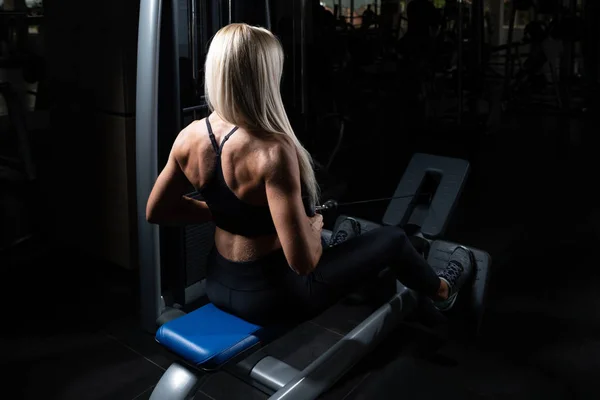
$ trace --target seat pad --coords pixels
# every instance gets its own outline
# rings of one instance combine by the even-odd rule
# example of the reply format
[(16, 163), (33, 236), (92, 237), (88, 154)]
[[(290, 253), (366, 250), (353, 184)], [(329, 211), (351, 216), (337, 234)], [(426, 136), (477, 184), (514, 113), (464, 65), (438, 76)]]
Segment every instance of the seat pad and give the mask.
[(260, 341), (260, 334), (263, 328), (245, 321), (221, 310), (212, 304), (208, 304), (192, 312), (162, 325), (156, 333), (156, 341), (193, 364), (202, 368), (213, 369), (218, 367), (236, 355), (256, 344)]

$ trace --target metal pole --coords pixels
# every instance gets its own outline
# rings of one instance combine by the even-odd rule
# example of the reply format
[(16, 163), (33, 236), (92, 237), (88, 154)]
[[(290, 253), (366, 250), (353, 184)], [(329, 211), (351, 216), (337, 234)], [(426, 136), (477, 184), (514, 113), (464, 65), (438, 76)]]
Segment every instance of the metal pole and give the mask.
[[(199, 76), (198, 53), (198, 17), (196, 0), (188, 0), (189, 7), (191, 20), (189, 25), (190, 33), (190, 52), (192, 63), (192, 74), (194, 86), (194, 94), (197, 99), (200, 95), (198, 91), (200, 87)], [(197, 118), (197, 111), (195, 108), (193, 111), (193, 119), (196, 120)]]
[(136, 107), (136, 177), (138, 236), (138, 253), (140, 273), (141, 317), (142, 328), (153, 333), (156, 329), (156, 321), (162, 309), (161, 300), (161, 292), (160, 243), (158, 226), (149, 224), (146, 220), (146, 203), (158, 174), (158, 131), (157, 133), (159, 53), (162, 0), (142, 0), (140, 6), (138, 40), (137, 70)]
[(272, 30), (271, 21), (271, 13), (270, 0), (265, 0), (265, 16), (266, 22), (265, 27), (270, 31)]

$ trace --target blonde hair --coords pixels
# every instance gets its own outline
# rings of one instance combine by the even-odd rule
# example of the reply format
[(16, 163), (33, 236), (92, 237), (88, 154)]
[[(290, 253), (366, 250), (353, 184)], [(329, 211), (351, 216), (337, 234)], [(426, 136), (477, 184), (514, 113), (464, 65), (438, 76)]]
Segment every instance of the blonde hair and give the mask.
[(318, 203), (319, 191), (313, 167), (312, 157), (299, 141), (292, 128), (285, 110), (281, 96), (280, 88), (284, 59), (283, 50), (279, 41), (273, 34), (264, 28), (251, 26), (241, 23), (234, 23), (221, 28), (213, 38), (207, 55), (205, 66), (205, 96), (210, 110), (215, 112), (225, 121), (249, 130), (274, 135), (281, 134), (286, 136), (293, 142), (298, 156), (301, 178), (312, 206)]

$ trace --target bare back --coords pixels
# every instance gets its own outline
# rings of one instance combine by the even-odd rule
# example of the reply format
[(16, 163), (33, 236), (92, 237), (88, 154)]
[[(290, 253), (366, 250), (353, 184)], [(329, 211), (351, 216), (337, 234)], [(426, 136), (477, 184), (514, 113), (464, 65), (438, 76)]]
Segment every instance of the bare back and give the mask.
[[(276, 141), (258, 137), (240, 127), (227, 141), (222, 150), (221, 157), (221, 163), (224, 179), (230, 190), (241, 200), (246, 203), (259, 206), (268, 206), (264, 180), (264, 172), (268, 159), (269, 149), (275, 145)], [(201, 188), (214, 177), (217, 156), (212, 146), (205, 121), (196, 121), (183, 130), (177, 140), (177, 160), (187, 178), (196, 189)], [(254, 237), (247, 237), (230, 233), (217, 227), (215, 237), (216, 247), (222, 256), (233, 261), (246, 261), (259, 258), (281, 247), (277, 234)], [(234, 126), (221, 120), (216, 114), (212, 114), (209, 119), (217, 143), (221, 143), (224, 137), (231, 131)]]

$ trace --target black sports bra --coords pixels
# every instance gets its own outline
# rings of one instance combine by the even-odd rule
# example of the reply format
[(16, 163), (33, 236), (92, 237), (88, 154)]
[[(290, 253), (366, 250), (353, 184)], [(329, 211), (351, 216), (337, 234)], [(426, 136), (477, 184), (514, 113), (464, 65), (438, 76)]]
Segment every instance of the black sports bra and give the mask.
[[(216, 226), (230, 233), (250, 237), (254, 237), (277, 233), (273, 222), (269, 207), (252, 205), (239, 199), (227, 185), (223, 173), (221, 156), (224, 144), (237, 131), (238, 127), (234, 127), (223, 139), (219, 147), (217, 143), (208, 118), (206, 118), (206, 123), (210, 140), (217, 157), (215, 161), (215, 175), (198, 190), (209, 207)], [(303, 204), (308, 216), (314, 215), (314, 208), (310, 203), (307, 196), (303, 196)], [(304, 185), (301, 192), (305, 193)]]
[(239, 199), (227, 185), (223, 174), (221, 156), (222, 150), (225, 143), (239, 127), (234, 127), (223, 139), (220, 146), (217, 143), (208, 118), (206, 118), (206, 123), (212, 146), (216, 154), (215, 167), (215, 174), (199, 191), (209, 207), (216, 226), (230, 233), (249, 237), (253, 237), (277, 233), (268, 206), (258, 206), (249, 204)]

